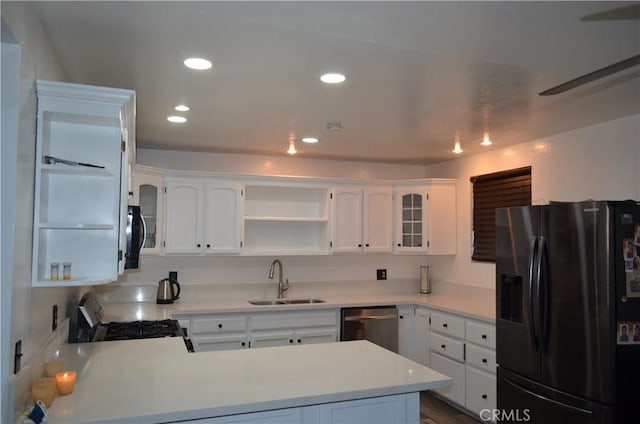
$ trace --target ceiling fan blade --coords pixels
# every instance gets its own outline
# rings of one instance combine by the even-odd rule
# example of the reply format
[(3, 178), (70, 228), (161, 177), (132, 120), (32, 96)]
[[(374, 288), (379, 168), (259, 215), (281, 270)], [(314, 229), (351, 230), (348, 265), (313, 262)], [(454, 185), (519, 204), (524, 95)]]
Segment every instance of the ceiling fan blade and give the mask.
[(628, 68), (640, 65), (640, 55), (637, 55), (630, 58), (613, 64), (576, 78), (546, 90), (539, 93), (542, 96), (555, 95), (588, 83), (604, 77), (621, 71)]

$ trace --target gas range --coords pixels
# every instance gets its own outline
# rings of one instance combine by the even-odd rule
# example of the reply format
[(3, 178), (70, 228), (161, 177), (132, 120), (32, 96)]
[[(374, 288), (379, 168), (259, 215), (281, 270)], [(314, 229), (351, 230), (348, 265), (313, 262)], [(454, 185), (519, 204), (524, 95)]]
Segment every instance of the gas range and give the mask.
[(187, 338), (185, 329), (182, 328), (177, 320), (170, 319), (158, 320), (144, 320), (125, 322), (102, 322), (102, 307), (94, 294), (90, 292), (83, 296), (78, 306), (77, 324), (70, 326), (69, 342), (95, 342), (138, 339), (170, 337), (182, 337), (189, 352), (193, 352), (192, 342)]
[(164, 320), (152, 321), (146, 320), (142, 321), (122, 322), (114, 322), (99, 324), (92, 341), (107, 341), (152, 338), (170, 337), (183, 336), (183, 331), (177, 320), (166, 319)]

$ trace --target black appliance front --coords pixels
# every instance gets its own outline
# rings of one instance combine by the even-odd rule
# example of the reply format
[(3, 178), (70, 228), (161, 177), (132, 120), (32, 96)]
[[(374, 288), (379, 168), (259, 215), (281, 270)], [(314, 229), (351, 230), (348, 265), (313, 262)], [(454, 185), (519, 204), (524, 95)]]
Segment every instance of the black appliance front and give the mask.
[(525, 422), (536, 424), (560, 423), (583, 424), (608, 424), (615, 423), (615, 408), (609, 405), (605, 405), (573, 396), (543, 385), (510, 372), (502, 368), (498, 368), (498, 390), (499, 394), (497, 408), (499, 414), (498, 421), (502, 423)]
[(139, 206), (133, 206), (128, 206), (127, 225), (126, 231), (127, 243), (127, 249), (125, 257), (125, 269), (138, 269), (139, 265), (139, 255), (144, 245), (146, 234), (146, 230), (143, 218)]
[[(640, 221), (639, 208), (632, 202), (582, 202), (578, 203), (553, 203), (547, 206), (500, 209), (496, 214), (497, 361), (503, 374), (510, 371), (519, 377), (568, 396), (602, 405), (617, 406), (618, 422), (624, 422), (630, 397), (640, 397), (640, 373), (629, 358), (634, 354), (640, 356), (640, 344), (629, 346), (616, 345), (616, 323), (622, 319), (633, 322), (640, 321), (639, 297), (627, 299), (622, 288), (626, 279), (622, 252), (623, 240), (634, 236), (634, 229)], [(502, 381), (498, 386), (498, 406), (514, 396), (513, 386)], [(535, 405), (550, 413), (553, 409), (550, 404), (534, 401), (534, 397), (520, 399), (519, 407)], [(621, 311), (630, 311), (624, 317), (615, 315)]]

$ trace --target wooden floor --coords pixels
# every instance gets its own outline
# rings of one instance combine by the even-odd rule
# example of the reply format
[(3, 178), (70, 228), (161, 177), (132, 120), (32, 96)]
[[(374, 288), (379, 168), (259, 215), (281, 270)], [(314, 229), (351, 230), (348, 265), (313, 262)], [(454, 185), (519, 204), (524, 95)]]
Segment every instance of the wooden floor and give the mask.
[(480, 421), (458, 410), (441, 400), (426, 392), (421, 392), (420, 397), (421, 424), (476, 424)]

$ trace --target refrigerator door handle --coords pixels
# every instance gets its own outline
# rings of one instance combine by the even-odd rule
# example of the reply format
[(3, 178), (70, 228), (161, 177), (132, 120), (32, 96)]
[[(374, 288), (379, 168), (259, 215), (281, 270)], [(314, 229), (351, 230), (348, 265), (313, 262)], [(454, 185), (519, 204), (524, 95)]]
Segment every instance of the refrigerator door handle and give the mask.
[(548, 314), (547, 301), (548, 279), (547, 266), (548, 268), (547, 254), (548, 244), (547, 239), (540, 235), (540, 242), (539, 246), (537, 270), (536, 283), (537, 307), (538, 329), (541, 349), (544, 350), (548, 334)]
[(503, 380), (504, 382), (525, 393), (532, 397), (534, 397), (553, 404), (558, 406), (564, 408), (589, 416), (593, 416), (593, 411), (585, 409), (574, 406), (555, 400), (534, 392), (523, 387), (510, 379), (505, 377)]
[(534, 269), (535, 271), (534, 263), (537, 257), (538, 243), (538, 237), (534, 237), (531, 242), (530, 250), (529, 263), (528, 283), (529, 299), (529, 327), (532, 344), (537, 351), (538, 347), (538, 336), (536, 322), (536, 309), (534, 303)]

